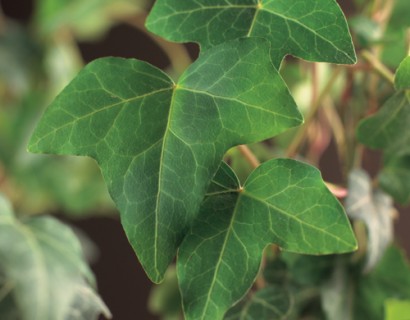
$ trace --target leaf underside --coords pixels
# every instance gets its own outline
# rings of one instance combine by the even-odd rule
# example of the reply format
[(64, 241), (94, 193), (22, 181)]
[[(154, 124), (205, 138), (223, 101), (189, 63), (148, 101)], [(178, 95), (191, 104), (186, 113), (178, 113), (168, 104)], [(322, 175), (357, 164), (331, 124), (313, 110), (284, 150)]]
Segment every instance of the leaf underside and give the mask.
[(69, 320), (92, 319), (97, 319), (101, 312), (110, 317), (108, 309), (90, 286), (89, 282), (94, 282), (91, 272), (83, 259), (82, 252), (79, 241), (68, 227), (49, 217), (34, 217), (21, 222), (17, 220), (9, 207), (4, 205), (4, 199), (0, 198), (0, 274), (5, 277), (3, 285), (10, 286), (10, 296), (12, 300), (0, 300), (0, 309), (3, 310), (2, 302), (14, 301), (12, 308), (14, 312), (19, 314), (18, 319), (29, 320), (44, 320), (65, 319)]
[(149, 277), (155, 282), (160, 282), (179, 245), (195, 218), (210, 181), (218, 168), (225, 152), (233, 146), (261, 141), (302, 123), (302, 118), (285, 84), (270, 60), (268, 42), (260, 38), (249, 38), (233, 41), (204, 51), (196, 62), (189, 67), (176, 84), (160, 70), (146, 63), (132, 59), (106, 58), (92, 62), (68, 85), (47, 110), (35, 131), (29, 145), (29, 150), (33, 152), (80, 155), (93, 157), (98, 162), (110, 193), (121, 213), (122, 223), (130, 242)]
[(233, 1), (223, 0), (198, 0), (194, 1), (178, 0), (157, 0), (147, 20), (146, 27), (152, 32), (171, 41), (182, 42), (198, 42), (203, 49), (234, 39), (242, 37), (263, 37), (271, 43), (271, 50), (272, 60), (277, 68), (284, 57), (289, 54), (311, 61), (351, 64), (357, 62), (347, 24), (344, 16), (336, 1), (332, 0), (323, 0), (319, 1), (305, 0), (237, 0)]
[(340, 253), (354, 250), (357, 245), (349, 223), (342, 207), (326, 187), (322, 180), (318, 170), (308, 165), (292, 160), (279, 159), (269, 161), (257, 168), (248, 179), (243, 188), (232, 178), (233, 174), (227, 165), (223, 165), (214, 178), (211, 189), (202, 205), (199, 217), (181, 245), (178, 255), (178, 275), (186, 319), (222, 319), (225, 312), (247, 292), (257, 276), (264, 248), (271, 243), (279, 245), (283, 250), (309, 254), (319, 254)]

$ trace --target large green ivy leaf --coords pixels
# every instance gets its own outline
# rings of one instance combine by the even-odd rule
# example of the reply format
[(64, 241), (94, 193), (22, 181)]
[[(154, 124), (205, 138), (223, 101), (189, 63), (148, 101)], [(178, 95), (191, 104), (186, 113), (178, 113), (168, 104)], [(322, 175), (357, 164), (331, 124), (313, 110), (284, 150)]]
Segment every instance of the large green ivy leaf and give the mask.
[[(362, 121), (359, 125), (357, 131), (358, 139), (364, 144), (375, 149), (382, 149), (384, 152), (384, 168), (379, 177), (380, 183), (384, 190), (390, 194), (397, 200), (402, 203), (408, 203), (410, 200), (410, 132), (408, 128), (410, 124), (410, 91), (401, 90), (388, 100), (382, 108), (374, 115)], [(410, 81), (410, 65), (407, 57), (402, 63), (397, 71), (395, 81), (397, 89), (404, 89), (408, 88)]]
[(233, 174), (225, 164), (214, 179), (213, 187), (203, 203), (199, 217), (180, 247), (177, 266), (186, 319), (222, 319), (226, 311), (247, 292), (253, 283), (258, 272), (264, 248), (271, 243), (277, 244), (284, 250), (301, 253), (316, 254), (342, 253), (354, 250), (357, 245), (349, 223), (341, 205), (325, 186), (318, 170), (308, 165), (292, 160), (280, 159), (266, 162), (253, 172), (242, 188), (233, 178)]
[[(83, 259), (81, 247), (79, 241), (70, 229), (53, 218), (47, 217), (36, 217), (21, 221), (17, 220), (5, 200), (0, 197), (0, 274), (4, 277), (0, 291), (7, 294), (0, 301), (0, 310), (19, 315), (16, 319), (29, 320), (46, 320), (65, 319), (69, 320), (92, 319), (98, 319), (100, 312), (110, 317), (108, 309), (90, 286), (89, 282), (94, 282), (91, 272)], [(0, 318), (5, 319), (4, 314), (0, 314)]]
[(279, 66), (284, 56), (290, 54), (307, 60), (348, 64), (355, 63), (356, 58), (345, 18), (340, 8), (335, 0), (323, 0), (319, 1), (305, 0), (198, 0), (194, 1), (178, 0), (157, 0), (147, 20), (146, 26), (151, 31), (171, 41), (184, 42), (192, 41), (200, 44), (203, 49), (233, 39), (249, 36), (263, 37), (269, 40), (272, 46), (271, 53), (275, 65)]
[(167, 267), (174, 257), (177, 248), (196, 216), (201, 202), (211, 179), (217, 170), (225, 152), (232, 146), (260, 141), (301, 123), (301, 116), (286, 86), (269, 59), (269, 44), (261, 38), (249, 38), (230, 42), (204, 52), (200, 57), (181, 77), (177, 84), (155, 67), (133, 59), (107, 58), (95, 61), (87, 66), (57, 98), (46, 112), (33, 135), (29, 147), (30, 151), (63, 154), (85, 155), (97, 159), (111, 195), (120, 211), (124, 228), (130, 241), (149, 277), (155, 282), (160, 282)]

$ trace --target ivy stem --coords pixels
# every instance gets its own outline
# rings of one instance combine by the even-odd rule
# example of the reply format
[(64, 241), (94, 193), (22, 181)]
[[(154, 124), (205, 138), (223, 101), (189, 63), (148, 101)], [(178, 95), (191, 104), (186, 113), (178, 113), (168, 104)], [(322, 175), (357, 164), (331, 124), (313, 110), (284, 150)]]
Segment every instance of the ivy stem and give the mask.
[(142, 13), (135, 16), (130, 19), (125, 19), (124, 22), (136, 28), (140, 31), (144, 33), (152, 39), (166, 54), (170, 60), (171, 65), (174, 70), (178, 75), (182, 74), (185, 70), (192, 62), (192, 61), (186, 48), (182, 44), (172, 43), (165, 40), (155, 35), (148, 31), (145, 27), (145, 22), (147, 17), (147, 13)]
[(333, 87), (341, 71), (341, 67), (336, 67), (332, 73), (329, 79), (324, 88), (321, 92), (317, 97), (312, 106), (306, 118), (304, 125), (301, 126), (297, 132), (292, 142), (288, 148), (286, 152), (287, 157), (293, 158), (297, 154), (298, 150), (303, 143), (307, 135), (307, 131), (309, 126), (312, 122), (321, 106), (324, 99), (329, 93)]
[(238, 148), (240, 152), (251, 166), (254, 168), (255, 168), (259, 167), (260, 163), (260, 162), (250, 148), (246, 145), (239, 145)]
[(393, 85), (394, 85), (394, 74), (373, 54), (369, 51), (365, 50), (361, 52), (362, 57), (371, 65), (376, 72)]

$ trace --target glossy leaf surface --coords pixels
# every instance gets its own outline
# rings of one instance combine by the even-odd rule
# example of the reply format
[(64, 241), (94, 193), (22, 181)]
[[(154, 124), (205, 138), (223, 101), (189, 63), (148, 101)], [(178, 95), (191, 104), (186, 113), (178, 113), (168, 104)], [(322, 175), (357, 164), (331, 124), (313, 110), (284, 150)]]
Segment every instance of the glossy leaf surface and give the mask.
[(301, 116), (286, 86), (271, 62), (269, 55), (269, 45), (264, 39), (252, 38), (230, 42), (206, 51), (181, 77), (177, 85), (161, 71), (147, 63), (131, 59), (107, 58), (95, 61), (87, 66), (56, 99), (46, 112), (33, 135), (29, 147), (30, 151), (48, 153), (83, 155), (97, 159), (111, 195), (120, 211), (124, 228), (130, 241), (149, 277), (155, 282), (161, 281), (167, 267), (174, 257), (177, 247), (195, 218), (210, 181), (218, 168), (225, 152), (232, 146), (260, 141), (301, 123)]
[[(0, 274), (5, 277), (2, 289), (9, 288), (8, 292), (0, 304), (7, 303), (8, 313), (19, 314), (18, 319), (29, 320), (46, 320), (65, 319), (69, 320), (92, 319), (97, 319), (100, 313), (110, 317), (108, 309), (90, 286), (89, 282), (93, 282), (92, 274), (83, 258), (79, 241), (69, 228), (51, 217), (36, 217), (21, 221), (17, 220), (5, 200), (0, 197)], [(4, 312), (4, 305), (0, 309)]]
[(345, 18), (338, 4), (333, 0), (323, 0), (319, 1), (303, 0), (237, 0), (233, 1), (223, 0), (198, 0), (194, 1), (178, 0), (157, 0), (148, 18), (146, 25), (149, 30), (171, 41), (184, 42), (198, 42), (204, 49), (237, 38), (250, 36), (263, 37), (270, 41), (272, 58), (275, 65), (279, 66), (284, 56), (290, 54), (307, 60), (348, 64), (354, 63), (356, 58)]
[(279, 159), (266, 162), (255, 170), (241, 188), (226, 165), (217, 173), (210, 191), (201, 208), (200, 216), (180, 247), (178, 258), (178, 274), (183, 301), (186, 319), (222, 319), (226, 311), (248, 291), (257, 276), (264, 248), (271, 243), (277, 244), (284, 250), (301, 253), (314, 254), (324, 254), (348, 252), (356, 249), (356, 242), (349, 223), (342, 207), (326, 187), (322, 180), (318, 170), (308, 165), (292, 160)]

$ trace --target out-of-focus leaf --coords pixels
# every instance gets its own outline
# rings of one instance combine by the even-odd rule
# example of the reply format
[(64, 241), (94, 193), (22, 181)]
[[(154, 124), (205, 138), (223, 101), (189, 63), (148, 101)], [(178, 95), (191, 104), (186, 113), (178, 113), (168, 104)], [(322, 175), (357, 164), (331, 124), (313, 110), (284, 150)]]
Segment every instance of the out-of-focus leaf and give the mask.
[(228, 311), (223, 320), (286, 320), (288, 315), (292, 306), (292, 297), (287, 289), (277, 286), (269, 286), (252, 294), (250, 298), (246, 297), (234, 307)]
[(35, 21), (42, 35), (50, 35), (63, 28), (69, 28), (75, 32), (77, 38), (84, 39), (91, 39), (101, 36), (109, 27), (118, 22), (118, 18), (126, 16), (131, 16), (147, 8), (151, 0), (89, 0), (85, 1), (81, 0), (39, 0), (37, 6), (35, 16)]
[(349, 296), (349, 281), (347, 271), (342, 261), (339, 259), (340, 263), (336, 263), (335, 267), (330, 278), (321, 286), (321, 300), (323, 309), (327, 319), (336, 320), (352, 320), (351, 313), (351, 300)]
[(352, 298), (354, 302), (354, 319), (362, 319), (383, 320), (384, 316), (384, 301), (390, 298), (410, 300), (410, 267), (403, 253), (397, 248), (392, 246), (386, 251), (384, 256), (380, 262), (373, 271), (366, 275), (361, 272), (357, 273), (353, 280), (356, 287), (355, 294)]
[[(372, 148), (384, 150), (384, 168), (380, 175), (380, 184), (382, 188), (400, 202), (406, 204), (410, 202), (410, 130), (408, 130), (410, 123), (410, 92), (405, 90), (401, 90), (388, 100), (382, 108), (374, 115), (360, 122), (357, 131), (357, 138), (364, 144)], [(409, 62), (407, 57), (398, 70), (396, 76), (396, 86), (400, 89), (406, 88), (410, 84)]]
[(395, 86), (397, 90), (408, 89), (410, 89), (410, 56), (409, 56), (403, 60), (397, 70), (395, 77)]
[[(30, 218), (20, 221), (14, 216), (8, 203), (0, 196), (0, 269), (4, 279), (3, 283), (11, 288), (7, 295), (11, 295), (18, 310), (20, 320), (66, 320), (97, 319), (98, 314), (103, 313), (106, 317), (110, 317), (110, 312), (90, 285), (94, 283), (93, 275), (84, 261), (80, 244), (70, 229), (53, 218), (47, 217), (40, 217)], [(6, 299), (7, 304), (11, 301)]]
[(154, 286), (150, 294), (149, 301), (149, 309), (153, 314), (160, 315), (162, 320), (177, 320), (182, 318), (182, 308), (181, 297), (178, 285), (177, 275), (175, 266), (170, 266), (167, 271), (165, 275), (164, 281), (160, 284)]
[(410, 318), (410, 300), (404, 300), (388, 299), (385, 303), (385, 319), (383, 320), (409, 320)]
[(384, 45), (382, 55), (382, 59), (384, 63), (393, 68), (397, 68), (400, 62), (404, 59), (407, 54), (407, 47), (406, 34), (407, 30), (410, 26), (410, 20), (408, 17), (410, 10), (410, 1), (406, 0), (394, 0), (394, 6), (392, 14), (390, 19), (388, 23), (387, 22), (387, 27), (383, 41)]
[(364, 47), (368, 47), (375, 44), (376, 42), (380, 41), (383, 32), (381, 26), (376, 22), (364, 16), (359, 15), (349, 20), (349, 25), (352, 30), (358, 41), (360, 46)]
[(392, 213), (394, 210), (392, 198), (380, 190), (372, 190), (372, 181), (368, 174), (362, 170), (357, 169), (352, 171), (349, 176), (348, 193), (345, 206), (348, 214), (351, 218), (362, 220), (365, 224), (368, 231), (367, 254), (367, 261), (365, 267), (365, 273), (374, 268), (383, 256), (387, 247), (389, 246), (393, 239), (393, 224)]

